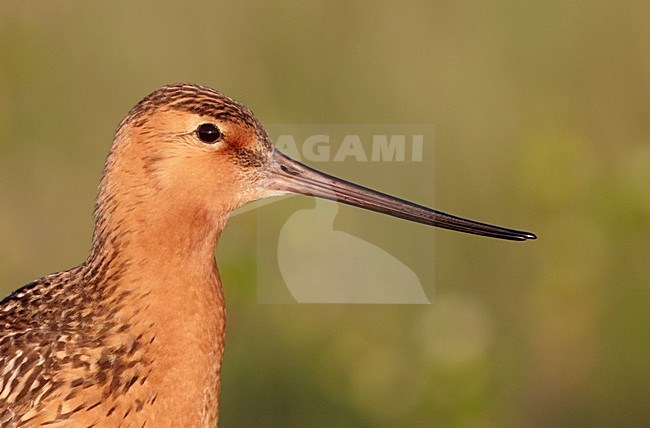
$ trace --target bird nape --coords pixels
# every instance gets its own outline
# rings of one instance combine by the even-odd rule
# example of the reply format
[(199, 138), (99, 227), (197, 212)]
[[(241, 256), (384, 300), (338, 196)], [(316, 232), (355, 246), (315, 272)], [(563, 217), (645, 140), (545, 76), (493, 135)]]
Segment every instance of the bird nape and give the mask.
[(14, 291), (0, 303), (0, 426), (70, 425), (81, 426), (145, 426), (213, 426), (217, 423), (225, 324), (224, 300), (213, 252), (230, 213), (244, 204), (268, 196), (300, 194), (329, 199), (416, 222), (478, 235), (511, 240), (536, 239), (534, 234), (460, 218), (374, 191), (314, 170), (280, 153), (250, 110), (220, 92), (194, 84), (174, 84), (162, 87), (141, 100), (120, 123), (104, 168), (97, 199), (92, 249), (87, 260), (73, 269), (46, 276)]

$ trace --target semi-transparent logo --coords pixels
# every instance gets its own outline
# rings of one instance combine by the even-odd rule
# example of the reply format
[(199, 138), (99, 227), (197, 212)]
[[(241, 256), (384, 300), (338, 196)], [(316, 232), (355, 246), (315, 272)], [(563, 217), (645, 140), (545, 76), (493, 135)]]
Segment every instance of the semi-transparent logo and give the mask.
[[(427, 294), (433, 294), (433, 231), (430, 227), (322, 199), (300, 196), (271, 199), (257, 204), (257, 294), (259, 303), (419, 304), (430, 303)], [(296, 125), (268, 125), (267, 130), (275, 144), (284, 154), (323, 172), (397, 197), (433, 207), (434, 192), (433, 175), (434, 129), (431, 125)]]

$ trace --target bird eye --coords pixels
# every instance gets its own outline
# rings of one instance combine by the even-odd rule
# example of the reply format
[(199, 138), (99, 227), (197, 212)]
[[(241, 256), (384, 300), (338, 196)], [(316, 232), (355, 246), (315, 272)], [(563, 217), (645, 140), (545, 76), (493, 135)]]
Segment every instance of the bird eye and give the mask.
[(216, 142), (220, 140), (223, 135), (218, 127), (211, 123), (204, 123), (199, 126), (196, 131), (197, 136), (202, 142), (211, 144)]

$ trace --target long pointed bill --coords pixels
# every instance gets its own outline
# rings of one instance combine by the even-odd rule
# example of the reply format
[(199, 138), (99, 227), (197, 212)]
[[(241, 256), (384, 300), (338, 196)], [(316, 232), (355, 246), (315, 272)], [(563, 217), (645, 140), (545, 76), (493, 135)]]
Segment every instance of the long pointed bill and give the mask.
[(428, 225), (473, 234), (502, 239), (521, 241), (529, 239), (537, 239), (533, 233), (505, 228), (458, 217), (438, 211), (375, 191), (320, 172), (298, 162), (284, 155), (276, 149), (268, 166), (268, 179), (265, 184), (266, 188), (284, 193), (308, 195), (336, 201), (369, 210)]

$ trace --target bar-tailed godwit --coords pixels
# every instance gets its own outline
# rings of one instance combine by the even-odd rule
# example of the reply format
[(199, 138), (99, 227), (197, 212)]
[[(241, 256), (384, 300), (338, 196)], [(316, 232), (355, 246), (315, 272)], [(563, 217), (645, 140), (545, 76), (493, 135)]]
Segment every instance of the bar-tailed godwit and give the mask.
[(330, 199), (412, 221), (468, 233), (512, 240), (536, 239), (532, 233), (494, 226), (453, 216), (358, 186), (319, 172), (289, 158), (275, 149), (263, 127), (246, 107), (215, 90), (192, 84), (176, 84), (162, 87), (141, 100), (119, 125), (101, 180), (96, 206), (92, 249), (87, 260), (76, 268), (43, 277), (16, 290), (0, 303), (0, 426), (138, 426), (213, 427), (217, 423), (226, 310), (213, 251), (230, 213), (241, 205), (264, 197), (288, 194), (303, 194)]

